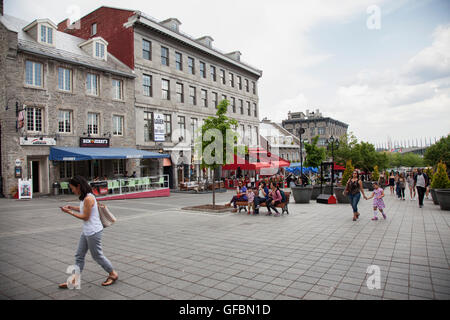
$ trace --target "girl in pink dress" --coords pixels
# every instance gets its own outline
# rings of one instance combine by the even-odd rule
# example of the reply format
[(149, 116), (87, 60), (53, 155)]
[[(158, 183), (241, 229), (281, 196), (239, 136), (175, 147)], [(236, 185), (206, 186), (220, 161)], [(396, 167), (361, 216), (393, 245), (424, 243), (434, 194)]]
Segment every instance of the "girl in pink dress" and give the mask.
[(385, 205), (383, 199), (384, 195), (384, 191), (379, 185), (376, 181), (373, 185), (374, 187), (374, 191), (373, 193), (367, 200), (374, 198), (373, 202), (374, 216), (375, 217), (371, 219), (374, 221), (378, 220), (377, 213), (378, 209), (381, 213), (384, 219), (386, 219), (386, 216), (383, 210), (384, 208), (385, 210)]

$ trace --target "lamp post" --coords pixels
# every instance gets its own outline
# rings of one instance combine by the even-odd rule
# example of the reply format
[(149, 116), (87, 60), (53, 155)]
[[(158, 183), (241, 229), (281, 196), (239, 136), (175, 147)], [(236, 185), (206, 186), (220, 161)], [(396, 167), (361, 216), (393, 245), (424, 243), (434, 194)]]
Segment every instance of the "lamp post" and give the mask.
[(301, 128), (297, 131), (299, 132), (300, 144), (300, 155), (301, 167), (301, 171), (300, 176), (304, 175), (303, 174), (303, 162), (302, 145), (302, 134), (305, 134), (306, 130), (303, 128)]
[(327, 140), (328, 145), (331, 145), (332, 159), (332, 165), (331, 182), (331, 194), (333, 195), (334, 177), (334, 145), (339, 143), (338, 139), (336, 139), (332, 136)]

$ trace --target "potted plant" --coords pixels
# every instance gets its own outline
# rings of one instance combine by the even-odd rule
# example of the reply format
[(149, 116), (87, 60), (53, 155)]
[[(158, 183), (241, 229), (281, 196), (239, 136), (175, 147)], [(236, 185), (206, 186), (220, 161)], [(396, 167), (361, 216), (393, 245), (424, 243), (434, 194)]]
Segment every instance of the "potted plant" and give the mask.
[(352, 174), (354, 170), (351, 160), (348, 160), (346, 164), (346, 168), (344, 172), (342, 177), (341, 186), (335, 187), (334, 188), (335, 193), (337, 201), (340, 203), (350, 203), (348, 196), (343, 194), (343, 193), (346, 188), (347, 183), (348, 181), (352, 176)]
[(442, 210), (450, 210), (450, 181), (447, 174), (447, 170), (446, 166), (443, 162), (439, 162), (436, 172), (433, 177), (431, 186), (431, 190), (434, 190), (437, 200)]

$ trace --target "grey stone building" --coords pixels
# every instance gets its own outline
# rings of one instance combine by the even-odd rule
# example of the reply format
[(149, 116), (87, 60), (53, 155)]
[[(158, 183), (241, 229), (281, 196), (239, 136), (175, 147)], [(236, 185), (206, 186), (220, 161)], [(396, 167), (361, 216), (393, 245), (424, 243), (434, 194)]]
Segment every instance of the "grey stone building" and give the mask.
[(47, 19), (36, 20), (31, 23), (11, 16), (0, 15), (0, 111), (1, 171), (3, 191), (6, 196), (12, 187), (17, 186), (16, 166), (22, 167), (22, 179), (33, 178), (33, 192), (39, 194), (49, 194), (54, 181), (65, 181), (77, 173), (88, 177), (118, 175), (127, 169), (130, 173), (140, 165), (134, 160), (64, 161), (50, 161), (49, 156), (52, 147), (81, 147), (82, 138), (88, 138), (87, 144), (106, 143), (111, 147), (135, 148), (134, 72), (108, 52), (108, 43), (99, 36), (89, 41), (57, 31), (57, 26), (51, 21)]
[(306, 132), (302, 136), (302, 141), (309, 142), (316, 136), (319, 136), (318, 145), (321, 146), (325, 146), (328, 139), (332, 136), (339, 138), (347, 133), (348, 124), (342, 122), (328, 117), (324, 117), (318, 108), (316, 111), (311, 112), (306, 109), (306, 113), (300, 112), (289, 112), (288, 119), (282, 121), (282, 126), (291, 133), (298, 136), (298, 128), (304, 128)]
[[(90, 13), (75, 23), (79, 27), (73, 28), (64, 20), (65, 25), (61, 29), (85, 38), (91, 37), (90, 27), (95, 25), (96, 33), (106, 39), (117, 57), (135, 71), (137, 77), (135, 82), (136, 144), (139, 149), (169, 153), (172, 161), (164, 168), (164, 173), (170, 175), (171, 187), (177, 188), (178, 182), (186, 179), (195, 180), (209, 174), (201, 171), (193, 151), (193, 141), (205, 118), (215, 115), (217, 103), (226, 98), (230, 103), (228, 115), (239, 122), (238, 131), (246, 144), (258, 146), (259, 114), (257, 85), (258, 79), (263, 75), (261, 71), (241, 61), (241, 53), (237, 51), (225, 54), (212, 46), (213, 39), (209, 36), (193, 38), (180, 30), (181, 22), (175, 18), (159, 21), (141, 12), (105, 7), (101, 7)], [(155, 121), (164, 122), (165, 131), (162, 139), (155, 130)], [(141, 169), (141, 174), (145, 174), (149, 169), (145, 161)], [(124, 36), (119, 40), (117, 33), (110, 33), (114, 28)]]

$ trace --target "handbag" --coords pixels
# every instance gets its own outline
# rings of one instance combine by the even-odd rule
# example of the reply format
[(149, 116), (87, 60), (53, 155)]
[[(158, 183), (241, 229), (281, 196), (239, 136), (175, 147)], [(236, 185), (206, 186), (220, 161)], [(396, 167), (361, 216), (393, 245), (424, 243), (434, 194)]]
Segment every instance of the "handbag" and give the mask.
[(105, 228), (109, 227), (114, 224), (117, 220), (115, 216), (112, 213), (107, 206), (103, 204), (97, 203), (98, 205), (98, 210), (100, 219), (103, 226)]

